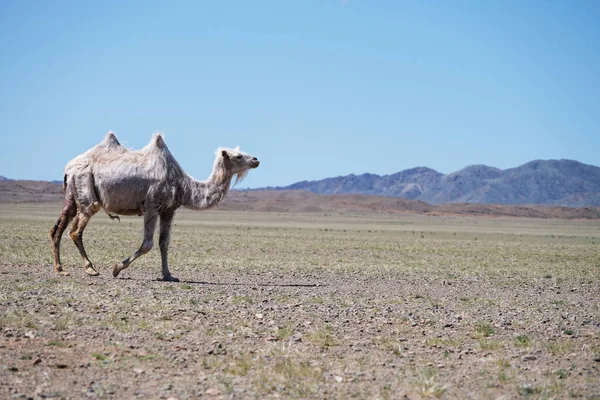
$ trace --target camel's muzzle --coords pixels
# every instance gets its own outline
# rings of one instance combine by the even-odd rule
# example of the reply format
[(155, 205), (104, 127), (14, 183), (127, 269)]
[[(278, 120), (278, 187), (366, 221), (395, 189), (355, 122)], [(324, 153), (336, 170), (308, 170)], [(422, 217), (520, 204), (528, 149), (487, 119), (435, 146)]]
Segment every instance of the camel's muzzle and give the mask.
[(249, 162), (251, 168), (257, 168), (259, 166), (260, 162), (259, 163), (258, 159), (254, 158), (254, 159), (250, 161), (250, 164)]

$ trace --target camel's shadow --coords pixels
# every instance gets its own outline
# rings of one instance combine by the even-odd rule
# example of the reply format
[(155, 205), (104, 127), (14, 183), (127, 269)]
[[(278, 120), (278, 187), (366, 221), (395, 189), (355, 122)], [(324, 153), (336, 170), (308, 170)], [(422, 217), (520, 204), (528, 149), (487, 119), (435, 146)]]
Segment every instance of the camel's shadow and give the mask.
[(259, 287), (321, 287), (327, 285), (317, 284), (289, 284), (267, 283), (231, 283), (215, 282), (203, 281), (181, 280), (180, 283), (184, 283), (198, 285), (202, 285), (227, 286), (236, 286)]
[[(328, 286), (327, 284), (307, 283), (308, 284), (296, 283), (285, 284), (277, 283), (261, 283), (239, 282), (232, 283), (228, 282), (197, 281), (193, 280), (181, 280), (178, 282), (165, 281), (160, 278), (156, 278), (149, 280), (152, 282), (179, 284), (186, 284), (204, 286), (232, 286), (255, 287), (288, 287), (292, 288), (295, 287), (300, 288), (304, 287), (311, 288)], [(148, 282), (148, 279), (137, 277), (119, 277), (118, 280), (127, 280), (143, 282)]]

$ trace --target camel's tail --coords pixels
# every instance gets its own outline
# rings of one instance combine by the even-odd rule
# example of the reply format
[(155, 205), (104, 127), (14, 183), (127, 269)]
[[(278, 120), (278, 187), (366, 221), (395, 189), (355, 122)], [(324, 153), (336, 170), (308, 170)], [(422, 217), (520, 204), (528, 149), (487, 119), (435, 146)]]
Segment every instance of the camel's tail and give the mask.
[(64, 174), (63, 183), (63, 193), (66, 193), (67, 183), (67, 174)]

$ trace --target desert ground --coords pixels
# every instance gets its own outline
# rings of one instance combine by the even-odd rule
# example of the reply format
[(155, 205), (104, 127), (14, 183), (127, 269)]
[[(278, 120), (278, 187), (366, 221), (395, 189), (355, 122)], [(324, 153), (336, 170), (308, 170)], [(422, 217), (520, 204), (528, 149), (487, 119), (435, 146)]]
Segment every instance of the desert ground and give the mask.
[(217, 211), (197, 212), (181, 210), (176, 217), (170, 250), (171, 271), (181, 283), (160, 282), (160, 256), (157, 246), (114, 279), (110, 267), (136, 250), (141, 242), (142, 218), (126, 217), (114, 222), (101, 212), (94, 217), (84, 235), (84, 244), (101, 276), (91, 278), (84, 273), (79, 254), (66, 233), (63, 239), (63, 261), (68, 277), (54, 275), (49, 233), (61, 209), (59, 202), (32, 204), (0, 204), (0, 398), (116, 398), (154, 398), (173, 399), (208, 398), (410, 399), (431, 398), (462, 399), (564, 398), (600, 399), (600, 220), (396, 214), (339, 215), (334, 212), (265, 212)]

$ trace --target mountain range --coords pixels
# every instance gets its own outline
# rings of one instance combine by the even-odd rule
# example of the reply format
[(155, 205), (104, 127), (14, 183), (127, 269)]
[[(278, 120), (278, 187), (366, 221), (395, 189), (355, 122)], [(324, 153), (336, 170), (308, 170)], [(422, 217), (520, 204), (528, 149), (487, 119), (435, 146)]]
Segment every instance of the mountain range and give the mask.
[(320, 194), (363, 194), (419, 200), (431, 204), (466, 203), (518, 205), (522, 204), (532, 204), (575, 207), (600, 206), (600, 167), (586, 164), (571, 160), (535, 160), (514, 168), (504, 170), (484, 165), (473, 165), (449, 174), (444, 174), (426, 167), (418, 167), (383, 176), (367, 173), (359, 175), (353, 174), (313, 181), (301, 181), (285, 187), (268, 187), (260, 190), (302, 190)]

